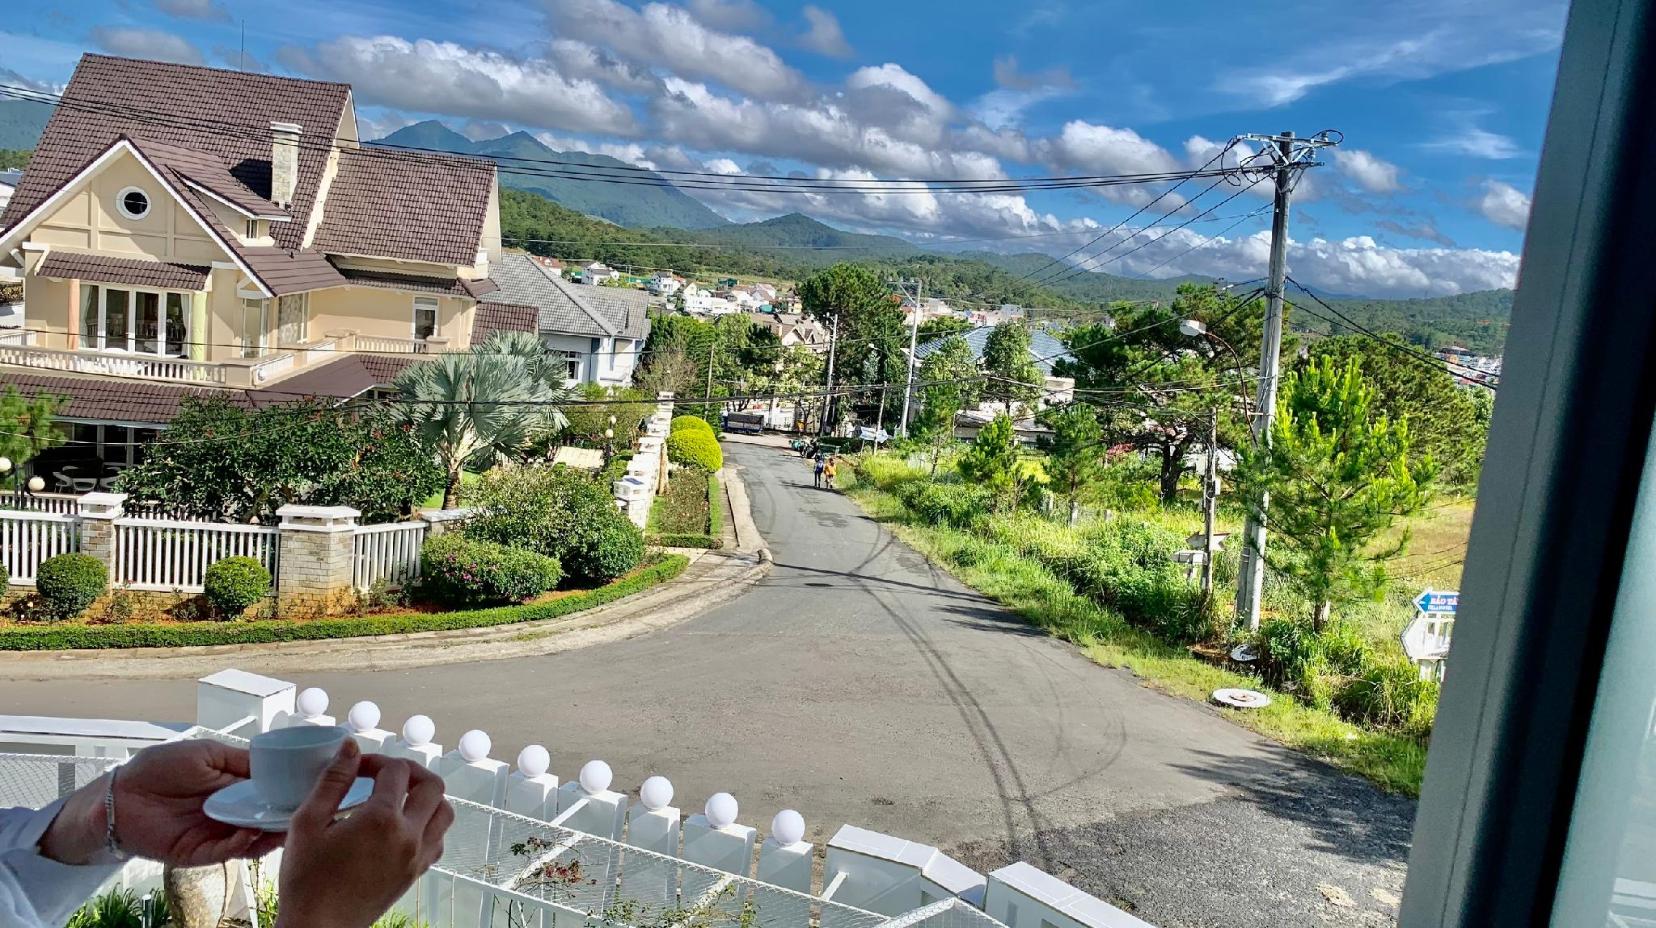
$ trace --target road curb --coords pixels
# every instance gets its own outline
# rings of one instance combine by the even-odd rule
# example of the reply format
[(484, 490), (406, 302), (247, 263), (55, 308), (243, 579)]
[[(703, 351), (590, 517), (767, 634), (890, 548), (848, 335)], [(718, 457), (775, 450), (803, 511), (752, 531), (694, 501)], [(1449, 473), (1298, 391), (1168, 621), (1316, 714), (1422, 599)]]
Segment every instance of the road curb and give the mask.
[(737, 539), (737, 550), (747, 552), (765, 552), (765, 545), (752, 516), (751, 503), (740, 467), (728, 463), (724, 470), (725, 475), (724, 486), (731, 506), (733, 526)]
[(553, 654), (637, 636), (674, 625), (742, 595), (770, 571), (770, 563), (755, 554), (700, 552), (678, 578), (611, 603), (555, 619), (461, 630), (267, 644), (0, 653), (0, 677), (16, 680), (120, 678), (124, 679), (196, 677), (232, 665), (245, 670), (278, 675), (339, 671), (377, 671)]

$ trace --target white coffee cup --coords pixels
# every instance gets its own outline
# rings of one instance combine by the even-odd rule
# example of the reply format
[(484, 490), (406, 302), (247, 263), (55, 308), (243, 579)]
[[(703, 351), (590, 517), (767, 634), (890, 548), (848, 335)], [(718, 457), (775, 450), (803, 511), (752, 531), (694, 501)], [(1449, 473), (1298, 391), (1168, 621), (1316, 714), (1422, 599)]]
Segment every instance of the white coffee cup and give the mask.
[(255, 792), (261, 801), (279, 809), (288, 810), (297, 808), (309, 794), (320, 777), (338, 753), (347, 733), (344, 727), (301, 725), (265, 732), (254, 736), (250, 742), (250, 773)]

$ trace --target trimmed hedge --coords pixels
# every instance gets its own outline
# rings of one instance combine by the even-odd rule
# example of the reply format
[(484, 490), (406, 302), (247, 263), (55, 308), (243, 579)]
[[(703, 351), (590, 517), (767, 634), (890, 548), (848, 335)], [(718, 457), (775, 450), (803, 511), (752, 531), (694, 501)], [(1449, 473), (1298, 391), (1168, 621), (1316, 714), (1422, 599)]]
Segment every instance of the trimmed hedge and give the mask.
[(455, 532), (426, 539), (420, 552), (421, 576), (418, 589), (420, 594), (438, 603), (453, 606), (483, 606), (522, 602), (555, 588), (564, 574), (557, 559), (533, 551), (466, 537)]
[(669, 460), (675, 463), (698, 468), (709, 473), (719, 470), (723, 463), (722, 450), (716, 438), (712, 433), (694, 429), (678, 429), (669, 435), (666, 445)]
[(244, 622), (198, 622), (163, 624), (58, 625), (0, 630), (0, 650), (22, 651), (118, 648), (202, 646), (333, 639), (479, 628), (552, 619), (613, 602), (678, 576), (689, 562), (681, 555), (667, 555), (605, 586), (540, 603), (441, 613), (422, 613), (311, 620), (263, 620)]
[(686, 430), (695, 430), (704, 432), (712, 437), (716, 435), (714, 428), (707, 420), (695, 415), (682, 414), (673, 418), (670, 423), (670, 433)]
[(36, 575), (36, 590), (50, 615), (57, 619), (67, 619), (81, 614), (108, 589), (108, 574), (103, 562), (89, 555), (78, 553), (66, 553), (49, 557), (39, 564)]
[(236, 617), (269, 594), (272, 581), (269, 571), (259, 560), (245, 556), (232, 556), (213, 562), (205, 571), (203, 583), (205, 597), (222, 616)]
[(722, 548), (722, 538), (705, 534), (689, 534), (659, 533), (647, 536), (648, 543), (660, 547), (697, 548), (712, 550)]

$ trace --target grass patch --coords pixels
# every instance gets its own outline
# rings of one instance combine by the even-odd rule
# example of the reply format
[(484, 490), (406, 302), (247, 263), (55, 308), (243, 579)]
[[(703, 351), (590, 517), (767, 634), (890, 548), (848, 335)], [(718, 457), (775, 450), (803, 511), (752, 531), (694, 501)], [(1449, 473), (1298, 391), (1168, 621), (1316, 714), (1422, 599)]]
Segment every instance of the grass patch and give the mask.
[(1157, 690), (1206, 703), (1212, 691), (1222, 687), (1243, 687), (1271, 692), (1273, 704), (1262, 710), (1220, 710), (1228, 719), (1288, 746), (1364, 776), (1388, 790), (1417, 797), (1426, 759), (1426, 744), (1404, 734), (1362, 728), (1338, 718), (1332, 711), (1307, 707), (1287, 694), (1267, 690), (1257, 677), (1236, 673), (1192, 657), (1188, 650), (1168, 644), (1080, 594), (1048, 569), (1015, 553), (1011, 547), (956, 528), (914, 524), (896, 496), (854, 479), (843, 480), (849, 495), (875, 517), (891, 526), (900, 538), (946, 568), (964, 582), (1002, 604), (1032, 624), (1073, 643), (1099, 664), (1129, 669)]
[(449, 612), (397, 614), (305, 620), (269, 620), (210, 622), (134, 623), (111, 625), (62, 624), (0, 629), (0, 650), (20, 651), (197, 646), (331, 639), (479, 628), (557, 618), (619, 600), (678, 576), (689, 563), (683, 555), (660, 555), (610, 583), (590, 590), (564, 591), (521, 605)]
[[(472, 490), (482, 482), (482, 475), (468, 470), (463, 470), (461, 474), (460, 490), (461, 506), (466, 505), (466, 500)], [(423, 501), (415, 508), (419, 509), (441, 509), (443, 501), (443, 491), (439, 490)]]
[(718, 477), (694, 469), (684, 468), (672, 472), (666, 492), (656, 497), (651, 508), (647, 541), (656, 546), (716, 549), (722, 547), (723, 515)]

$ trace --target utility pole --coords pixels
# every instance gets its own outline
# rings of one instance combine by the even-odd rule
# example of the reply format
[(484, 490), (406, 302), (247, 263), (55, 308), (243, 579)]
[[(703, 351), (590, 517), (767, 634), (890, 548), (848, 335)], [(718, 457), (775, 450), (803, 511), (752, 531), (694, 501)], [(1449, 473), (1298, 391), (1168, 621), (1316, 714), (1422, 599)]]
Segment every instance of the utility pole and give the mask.
[(900, 436), (907, 437), (916, 366), (917, 333), (922, 302), (924, 282), (922, 278), (915, 282), (915, 306), (911, 318), (911, 326), (906, 383), (899, 432)]
[[(1339, 140), (1324, 132), (1307, 139), (1297, 139), (1291, 130), (1274, 137), (1244, 136), (1264, 143), (1275, 164), (1274, 177), (1275, 184), (1266, 312), (1261, 345), (1261, 376), (1252, 431), (1256, 447), (1270, 446), (1279, 376), (1290, 199), (1297, 171), (1309, 166), (1308, 155), (1318, 149), (1336, 144)], [(1260, 626), (1260, 609), (1265, 563), (1266, 527), (1264, 514), (1269, 498), (1261, 493), (1258, 512), (1251, 508), (1244, 527), (1235, 616), (1253, 631)]]
[(1218, 493), (1217, 438), (1218, 409), (1216, 405), (1210, 414), (1207, 454), (1206, 478), (1203, 485), (1204, 543), (1204, 554), (1202, 572), (1202, 589), (1204, 598), (1211, 597), (1214, 583), (1214, 538), (1215, 512)]
[(713, 380), (714, 364), (716, 345), (716, 341), (710, 341), (708, 362), (706, 378), (705, 399), (710, 404)]
[(833, 314), (830, 338), (830, 348), (827, 369), (827, 378), (823, 400), (823, 410), (821, 420), (819, 424), (819, 437), (827, 434), (828, 423), (833, 396), (834, 372), (836, 356), (839, 313)]

